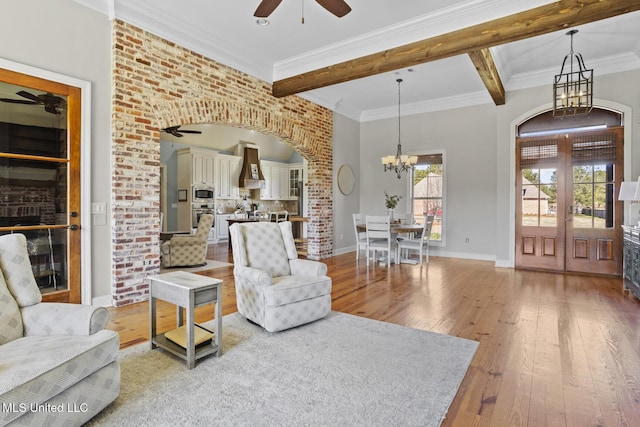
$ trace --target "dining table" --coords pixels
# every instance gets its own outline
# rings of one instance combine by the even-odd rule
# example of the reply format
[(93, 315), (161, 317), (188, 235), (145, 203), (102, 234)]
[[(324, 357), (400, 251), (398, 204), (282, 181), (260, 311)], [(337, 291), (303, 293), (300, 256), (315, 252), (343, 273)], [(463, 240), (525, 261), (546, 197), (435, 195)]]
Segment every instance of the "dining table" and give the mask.
[[(400, 234), (410, 233), (418, 233), (422, 231), (424, 226), (421, 224), (413, 224), (391, 223), (390, 226), (390, 231), (392, 236)], [(418, 264), (417, 260), (406, 258), (400, 258), (398, 263), (411, 264)], [(357, 223), (356, 226), (359, 232), (366, 232), (366, 223)]]

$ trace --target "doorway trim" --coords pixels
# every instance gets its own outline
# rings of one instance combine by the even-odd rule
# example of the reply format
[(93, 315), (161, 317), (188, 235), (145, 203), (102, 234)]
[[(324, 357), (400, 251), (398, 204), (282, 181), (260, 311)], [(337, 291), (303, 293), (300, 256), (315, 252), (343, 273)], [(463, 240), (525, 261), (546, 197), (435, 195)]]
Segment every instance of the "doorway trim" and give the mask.
[(81, 146), (81, 202), (82, 210), (85, 214), (81, 215), (81, 303), (87, 305), (92, 304), (91, 237), (92, 232), (91, 225), (90, 203), (91, 185), (90, 165), (91, 159), (91, 82), (39, 68), (0, 58), (0, 68), (52, 81), (81, 89), (81, 128), (80, 132)]
[[(500, 265), (500, 267), (506, 267), (515, 268), (515, 246), (516, 240), (515, 235), (516, 223), (515, 219), (516, 215), (515, 211), (516, 203), (515, 196), (516, 174), (516, 136), (517, 126), (529, 119), (539, 114), (552, 108), (552, 103), (550, 102), (534, 108), (522, 114), (510, 122), (509, 156), (509, 254), (508, 265)], [(629, 106), (608, 100), (598, 99), (594, 99), (593, 103), (594, 107), (598, 107), (615, 111), (622, 114), (623, 118), (624, 134), (624, 181), (629, 180), (631, 176), (631, 167), (632, 127), (633, 123), (632, 116), (632, 110)], [(625, 212), (623, 216), (624, 219), (628, 218), (627, 211), (627, 204), (625, 202)]]

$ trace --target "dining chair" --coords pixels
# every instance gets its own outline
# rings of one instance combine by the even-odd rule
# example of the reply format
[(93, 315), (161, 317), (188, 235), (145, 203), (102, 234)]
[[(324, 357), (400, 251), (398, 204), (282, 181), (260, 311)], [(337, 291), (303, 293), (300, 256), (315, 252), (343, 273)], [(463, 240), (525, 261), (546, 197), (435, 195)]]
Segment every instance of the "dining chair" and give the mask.
[(423, 218), (423, 228), (417, 238), (398, 240), (398, 257), (400, 257), (400, 253), (404, 250), (413, 250), (419, 252), (419, 264), (422, 265), (423, 252), (425, 254), (426, 262), (429, 263), (429, 241), (434, 218), (434, 215), (428, 215)]
[(374, 216), (366, 215), (366, 222), (367, 248), (367, 266), (369, 263), (369, 258), (372, 251), (374, 260), (378, 251), (387, 253), (387, 266), (390, 267), (392, 255), (397, 254), (397, 243), (394, 237), (392, 239), (390, 224), (390, 220), (389, 216)]
[(270, 221), (273, 222), (283, 222), (288, 220), (288, 211), (284, 210), (283, 211), (271, 212), (270, 213)]
[(356, 238), (356, 260), (360, 259), (359, 258), (359, 254), (361, 249), (366, 253), (367, 249), (367, 237), (366, 232), (359, 231), (357, 227), (358, 225), (363, 223), (365, 219), (363, 214), (355, 213), (352, 214), (353, 218), (353, 222), (354, 230)]

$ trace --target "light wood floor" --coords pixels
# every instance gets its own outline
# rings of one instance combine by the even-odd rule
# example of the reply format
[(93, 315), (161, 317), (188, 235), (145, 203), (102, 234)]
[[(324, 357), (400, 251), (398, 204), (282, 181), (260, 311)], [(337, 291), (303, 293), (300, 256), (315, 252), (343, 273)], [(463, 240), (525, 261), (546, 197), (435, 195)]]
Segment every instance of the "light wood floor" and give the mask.
[[(428, 266), (394, 265), (389, 268), (371, 265), (368, 270), (363, 257), (356, 264), (354, 252), (326, 260), (333, 283), (333, 310), (478, 341), (480, 345), (443, 426), (640, 426), (640, 302), (623, 290), (621, 278), (549, 273), (495, 268), (493, 262), (473, 261), (432, 257)], [(148, 303), (141, 303), (111, 310), (110, 328), (120, 332), (122, 348), (148, 340)], [(224, 280), (223, 314), (236, 311), (232, 266), (204, 273)], [(159, 331), (175, 326), (175, 307), (159, 303)], [(226, 245), (215, 245), (209, 249), (209, 258), (232, 262)], [(197, 322), (212, 319), (212, 307), (196, 309)]]

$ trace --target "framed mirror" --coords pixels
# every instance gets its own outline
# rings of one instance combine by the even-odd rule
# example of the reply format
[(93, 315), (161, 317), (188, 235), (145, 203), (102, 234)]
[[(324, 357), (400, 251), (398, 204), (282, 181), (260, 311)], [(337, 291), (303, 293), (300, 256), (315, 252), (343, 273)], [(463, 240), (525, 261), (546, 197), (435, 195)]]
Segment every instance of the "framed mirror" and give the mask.
[(338, 171), (337, 180), (339, 191), (344, 195), (348, 195), (352, 193), (355, 183), (355, 177), (352, 168), (348, 165), (342, 165)]

